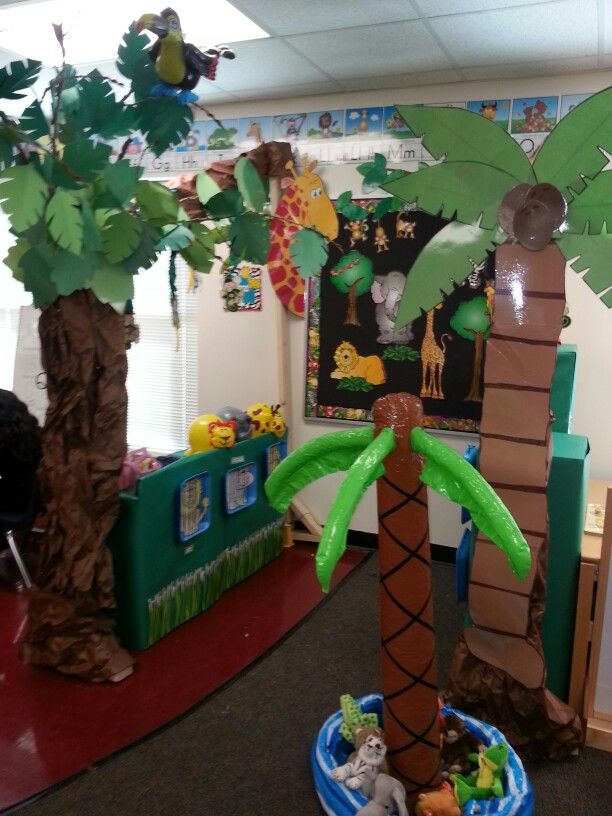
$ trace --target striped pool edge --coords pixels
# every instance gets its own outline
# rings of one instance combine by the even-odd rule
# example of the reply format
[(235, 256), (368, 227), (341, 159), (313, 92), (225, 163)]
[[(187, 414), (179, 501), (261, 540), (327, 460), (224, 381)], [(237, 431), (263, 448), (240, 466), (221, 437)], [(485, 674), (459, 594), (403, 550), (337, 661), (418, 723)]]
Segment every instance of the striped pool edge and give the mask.
[[(343, 713), (339, 710), (326, 720), (313, 744), (311, 751), (311, 763), (316, 791), (324, 811), (330, 816), (352, 816), (368, 802), (362, 795), (349, 789), (331, 778), (331, 771), (339, 765), (333, 754), (332, 746), (337, 742)], [(521, 760), (509, 744), (508, 760), (504, 773), (505, 789), (509, 792), (504, 798), (487, 800), (470, 800), (463, 808), (463, 816), (486, 816), (494, 814), (498, 816), (534, 816), (534, 801), (533, 792)], [(498, 729), (445, 705), (441, 711), (446, 715), (454, 713), (465, 721), (468, 730), (488, 745), (506, 741)], [(364, 711), (376, 711), (381, 717), (382, 707), (382, 694), (371, 694), (356, 700)]]

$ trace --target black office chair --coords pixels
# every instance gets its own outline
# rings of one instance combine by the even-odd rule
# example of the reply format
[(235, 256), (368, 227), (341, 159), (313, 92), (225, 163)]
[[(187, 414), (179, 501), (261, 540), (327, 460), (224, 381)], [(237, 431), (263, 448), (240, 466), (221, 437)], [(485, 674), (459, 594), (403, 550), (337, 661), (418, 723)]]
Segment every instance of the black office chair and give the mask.
[(40, 509), (40, 502), (36, 474), (41, 455), (40, 444), (40, 431), (37, 421), (29, 412), (26, 405), (11, 392), (0, 389), (0, 547), (6, 543), (14, 559), (25, 586), (31, 587), (30, 576), (14, 537), (13, 532), (30, 530)]

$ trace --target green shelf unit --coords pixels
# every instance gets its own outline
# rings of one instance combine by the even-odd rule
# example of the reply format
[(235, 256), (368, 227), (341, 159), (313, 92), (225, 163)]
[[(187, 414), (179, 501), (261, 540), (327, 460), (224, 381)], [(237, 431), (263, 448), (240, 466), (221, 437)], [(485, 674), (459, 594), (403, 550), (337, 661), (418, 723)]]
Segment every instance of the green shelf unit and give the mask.
[[(113, 557), (117, 603), (118, 632), (124, 645), (132, 649), (146, 649), (170, 631), (211, 606), (222, 593), (259, 569), (282, 552), (284, 518), (269, 505), (264, 492), (269, 448), (280, 443), (271, 433), (238, 443), (234, 448), (214, 450), (186, 457), (140, 479), (135, 494), (122, 493), (119, 517), (107, 541)], [(184, 540), (185, 528), (180, 522), (180, 494), (183, 483), (205, 473), (208, 503), (201, 503), (200, 514), (206, 508), (206, 528), (197, 533), (197, 524), (192, 525), (192, 536)], [(231, 513), (226, 512), (226, 473), (250, 465), (255, 467), (256, 475), (248, 490), (250, 505)]]

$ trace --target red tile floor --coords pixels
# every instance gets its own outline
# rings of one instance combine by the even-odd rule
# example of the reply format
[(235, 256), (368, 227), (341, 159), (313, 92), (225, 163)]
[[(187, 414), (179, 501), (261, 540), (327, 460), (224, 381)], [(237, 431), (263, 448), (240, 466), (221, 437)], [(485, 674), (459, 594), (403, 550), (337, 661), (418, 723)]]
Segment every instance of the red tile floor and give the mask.
[[(313, 547), (299, 545), (284, 551), (281, 557), (227, 593), (208, 611), (188, 622), (147, 651), (138, 653), (135, 674), (119, 684), (94, 685), (72, 680), (49, 671), (25, 667), (18, 658), (18, 644), (24, 628), (27, 596), (0, 588), (0, 811), (39, 793), (170, 722), (206, 697), (265, 653), (321, 602), (324, 597), (315, 578)], [(334, 586), (365, 558), (364, 551), (349, 549), (336, 569)]]

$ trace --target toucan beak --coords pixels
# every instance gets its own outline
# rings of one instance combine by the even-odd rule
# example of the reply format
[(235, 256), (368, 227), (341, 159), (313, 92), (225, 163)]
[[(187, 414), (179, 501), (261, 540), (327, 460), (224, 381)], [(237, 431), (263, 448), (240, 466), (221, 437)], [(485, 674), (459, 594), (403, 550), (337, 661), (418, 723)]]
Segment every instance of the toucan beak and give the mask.
[(144, 29), (151, 31), (152, 33), (161, 38), (167, 36), (169, 30), (167, 21), (161, 16), (154, 14), (143, 14), (136, 23), (136, 29), (139, 33)]

